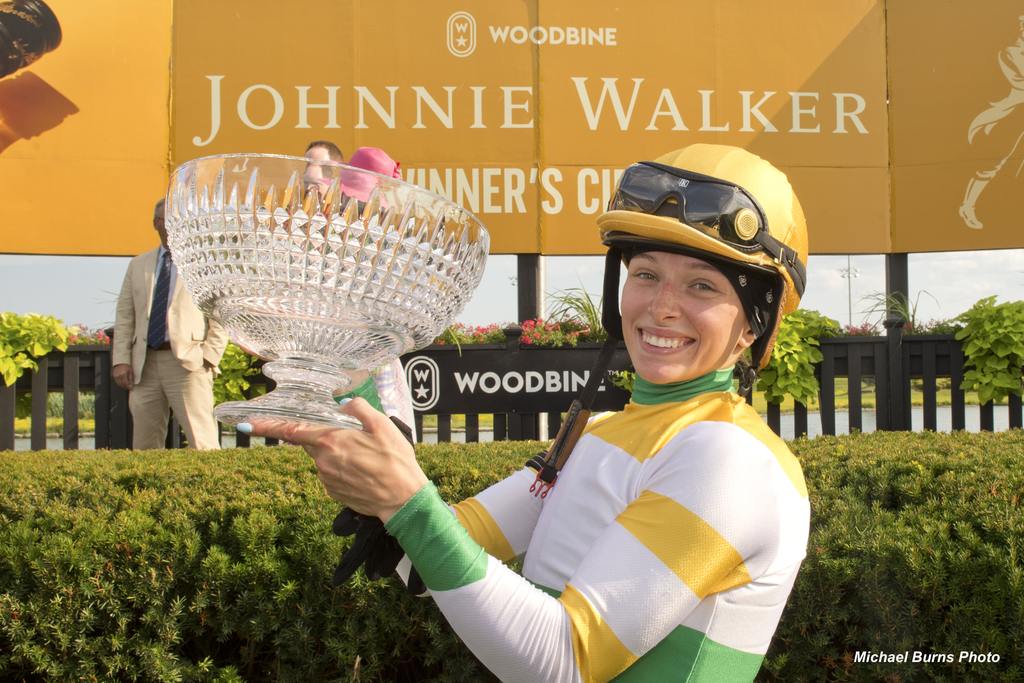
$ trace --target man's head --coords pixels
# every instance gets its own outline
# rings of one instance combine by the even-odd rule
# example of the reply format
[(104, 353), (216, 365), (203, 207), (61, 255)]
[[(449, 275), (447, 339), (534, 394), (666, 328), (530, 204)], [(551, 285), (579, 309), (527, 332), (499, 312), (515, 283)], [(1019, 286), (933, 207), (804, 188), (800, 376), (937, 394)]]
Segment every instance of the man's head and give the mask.
[(165, 200), (162, 198), (155, 203), (153, 214), (153, 225), (159, 236), (161, 245), (167, 247), (167, 235), (164, 222), (165, 210)]
[(309, 161), (304, 174), (304, 180), (308, 186), (316, 186), (319, 192), (323, 193), (337, 175), (336, 170), (331, 163), (343, 163), (343, 156), (341, 151), (333, 142), (318, 140), (308, 144), (304, 155)]
[(339, 147), (332, 142), (324, 140), (315, 140), (308, 144), (304, 154), (309, 159), (317, 161), (332, 161), (340, 163), (344, 162), (344, 157)]

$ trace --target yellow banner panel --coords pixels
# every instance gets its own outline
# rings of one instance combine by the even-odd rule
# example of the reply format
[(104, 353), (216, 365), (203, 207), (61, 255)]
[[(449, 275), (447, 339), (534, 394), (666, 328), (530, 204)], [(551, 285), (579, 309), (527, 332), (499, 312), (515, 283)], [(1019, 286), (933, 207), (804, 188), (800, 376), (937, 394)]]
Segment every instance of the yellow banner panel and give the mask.
[[(871, 253), (888, 240), (889, 210), (887, 169), (862, 169), (782, 167), (805, 206), (817, 199), (815, 221), (810, 232), (810, 248), (813, 253)], [(621, 171), (619, 167), (559, 166), (544, 169), (545, 182), (541, 189), (541, 230), (544, 253), (553, 255), (594, 254), (603, 252), (598, 236), (595, 219), (607, 204)], [(836, 192), (841, 187), (856, 188), (856, 192)]]
[[(311, 139), (332, 139), (348, 154), (363, 145), (380, 146), (401, 162), (404, 176), (460, 201), (479, 214), (491, 230), (495, 253), (598, 253), (593, 220), (607, 201), (616, 171), (628, 164), (696, 141), (743, 145), (787, 170), (805, 207), (814, 254), (1024, 247), (1024, 235), (1013, 226), (1024, 158), (1024, 36), (1018, 2), (993, 0), (980, 13), (971, 2), (851, 0), (840, 3), (788, 0), (761, 5), (740, 0), (619, 3), (539, 0), (512, 3), (442, 0), (432, 3), (358, 0), (287, 7), (273, 0), (160, 0), (153, 2), (51, 0), (65, 35), (58, 49), (0, 82), (0, 250), (7, 252), (134, 254), (156, 243), (148, 221), (152, 203), (165, 187), (167, 164), (224, 152), (302, 153)], [(58, 188), (61, 206), (74, 208), (74, 219), (51, 209)]]
[(696, 142), (714, 142), (749, 147), (756, 144), (779, 165), (885, 167), (887, 159), (883, 6), (874, 0), (824, 4), (810, 0), (788, 0), (759, 4), (738, 0), (713, 2), (639, 0), (626, 8), (608, 3), (573, 2), (541, 3), (541, 20), (554, 26), (580, 24), (605, 39), (586, 46), (540, 45), (540, 109), (543, 115), (542, 163), (621, 164)]
[[(493, 252), (598, 253), (593, 220), (608, 200), (610, 171), (694, 141), (742, 144), (783, 166), (819, 170), (838, 184), (813, 183), (815, 191), (803, 200), (813, 229), (820, 216), (828, 216), (832, 238), (820, 242), (838, 250), (851, 225), (865, 219), (834, 212), (848, 178), (834, 171), (883, 173), (887, 163), (883, 12), (877, 0), (860, 0), (823, 8), (809, 0), (786, 0), (766, 10), (743, 2), (642, 2), (628, 11), (610, 2), (350, 2), (281, 13), (277, 2), (216, 3), (177, 0), (175, 14), (174, 127), (172, 157), (175, 163), (200, 155), (236, 151), (300, 153), (310, 139), (331, 138), (347, 153), (364, 144), (382, 147), (402, 163), (407, 178), (455, 198), (466, 197), (493, 233)], [(856, 249), (884, 251), (888, 246), (884, 224), (860, 231)], [(225, 28), (249, 40), (224, 40)], [(888, 204), (885, 187), (876, 202)]]
[[(782, 170), (787, 174), (808, 215), (809, 246), (811, 254), (882, 253), (889, 251), (878, 247), (889, 242), (890, 207), (889, 200), (889, 173), (887, 169), (868, 168), (854, 169), (819, 167), (791, 167), (781, 166)], [(815, 207), (812, 215), (808, 206)]]
[(47, 0), (63, 29), (60, 46), (29, 66), (0, 80), (0, 184), (3, 200), (0, 204), (0, 252), (34, 254), (136, 254), (158, 243), (151, 221), (153, 203), (165, 192), (167, 172), (171, 0), (151, 0), (143, 3), (130, 0)]
[(403, 179), (451, 199), (477, 215), (491, 234), (491, 253), (539, 253), (540, 244), (536, 215), (540, 182), (537, 178), (537, 169), (531, 165), (494, 164), (480, 164), (415, 166), (402, 169)]
[(940, 3), (923, 0), (888, 2), (888, 19), (893, 149), (893, 252), (917, 252), (1024, 247), (1020, 203), (1024, 182), (1024, 6), (1018, 0), (990, 0), (982, 6), (968, 0)]
[(566, 165), (549, 167), (542, 170), (541, 201), (540, 209), (541, 231), (544, 253), (555, 255), (596, 254), (602, 253), (607, 249), (601, 246), (595, 219), (606, 207), (623, 168), (617, 166), (574, 166)]
[[(347, 157), (359, 146), (380, 146), (401, 163), (403, 177), (452, 198), (478, 214), (491, 232), (493, 253), (539, 252), (535, 168), (537, 124), (533, 101), (533, 49), (523, 45), (504, 55), (483, 39), (484, 24), (473, 13), (504, 24), (529, 25), (536, 12), (526, 3), (448, 2), (351, 2), (306, 6), (282, 12), (276, 0), (216, 3), (177, 0), (175, 15), (174, 127), (172, 157), (175, 163), (199, 156), (240, 151), (302, 154), (309, 141), (323, 138), (337, 143)], [(233, 35), (247, 38), (224, 40), (227, 25)], [(465, 59), (471, 53), (484, 62)]]
[[(806, 0), (790, 0), (763, 5), (740, 1), (667, 3), (645, 0), (624, 8), (602, 3), (540, 3), (540, 24), (548, 27), (586, 25), (588, 45), (540, 44), (541, 167), (620, 167), (699, 141), (743, 146), (789, 171), (806, 210), (814, 252), (879, 252), (888, 250), (888, 222), (866, 224), (887, 217), (889, 200), (887, 182), (888, 144), (885, 81), (885, 29), (882, 3), (872, 0), (823, 4)], [(560, 213), (542, 215), (544, 253), (578, 253), (581, 246), (597, 251), (586, 188), (594, 182), (588, 170), (563, 181), (580, 201), (569, 201)], [(869, 177), (874, 195), (847, 196), (849, 186)]]
[[(172, 157), (176, 163), (198, 156), (239, 151), (301, 154), (309, 140), (333, 140), (347, 156), (359, 146), (381, 146), (404, 165), (452, 163), (531, 163), (535, 155), (535, 113), (532, 100), (533, 68), (530, 49), (524, 46), (510, 54), (488, 58), (480, 26), (469, 10), (485, 11), (507, 24), (529, 22), (529, 4), (473, 2), (344, 2), (290, 7), (285, 12), (277, 0), (209, 3), (198, 0), (178, 0), (175, 5), (174, 131)], [(483, 59), (483, 63), (453, 55), (461, 40)]]

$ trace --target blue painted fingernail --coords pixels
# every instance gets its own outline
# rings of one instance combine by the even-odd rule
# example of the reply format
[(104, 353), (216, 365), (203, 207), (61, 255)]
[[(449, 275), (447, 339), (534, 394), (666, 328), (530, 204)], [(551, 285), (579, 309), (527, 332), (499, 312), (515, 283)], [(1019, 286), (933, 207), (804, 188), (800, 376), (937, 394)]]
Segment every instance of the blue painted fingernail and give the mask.
[(352, 398), (342, 398), (337, 401), (339, 406), (343, 406), (350, 402), (351, 402)]
[(236, 430), (241, 433), (246, 434), (251, 434), (253, 428), (251, 424), (247, 422), (243, 422), (236, 425)]

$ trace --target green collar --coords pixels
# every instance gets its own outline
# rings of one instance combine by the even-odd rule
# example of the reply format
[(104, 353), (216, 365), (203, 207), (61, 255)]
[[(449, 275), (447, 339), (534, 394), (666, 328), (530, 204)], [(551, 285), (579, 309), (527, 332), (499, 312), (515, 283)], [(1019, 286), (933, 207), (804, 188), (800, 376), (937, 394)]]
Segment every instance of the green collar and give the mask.
[(701, 377), (686, 381), (664, 384), (654, 384), (645, 380), (638, 375), (635, 379), (632, 394), (632, 402), (640, 404), (649, 405), (673, 402), (683, 402), (703, 393), (733, 391), (733, 379), (734, 367), (713, 371)]

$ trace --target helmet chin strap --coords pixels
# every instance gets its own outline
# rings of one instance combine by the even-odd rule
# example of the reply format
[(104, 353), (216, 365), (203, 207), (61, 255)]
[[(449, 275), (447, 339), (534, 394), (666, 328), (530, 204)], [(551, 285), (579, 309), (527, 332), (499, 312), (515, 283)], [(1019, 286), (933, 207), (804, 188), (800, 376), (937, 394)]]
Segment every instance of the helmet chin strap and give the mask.
[(547, 452), (537, 453), (526, 465), (538, 471), (530, 491), (543, 499), (555, 484), (559, 473), (571, 454), (587, 423), (601, 383), (606, 376), (616, 348), (623, 337), (621, 316), (618, 304), (619, 271), (622, 254), (618, 247), (611, 246), (606, 257), (602, 312), (602, 324), (608, 335), (591, 370), (585, 385), (579, 396), (573, 400), (567, 412), (565, 420)]
[(620, 270), (623, 253), (620, 248), (614, 245), (609, 247), (605, 261), (604, 280), (603, 285), (602, 324), (608, 334), (610, 339), (614, 338), (616, 342), (623, 339), (622, 321), (618, 303)]

